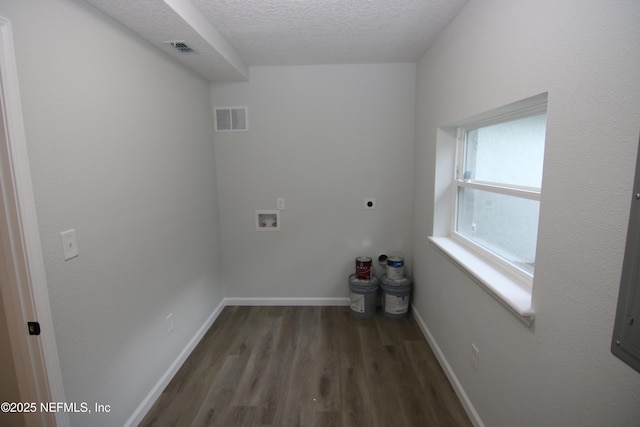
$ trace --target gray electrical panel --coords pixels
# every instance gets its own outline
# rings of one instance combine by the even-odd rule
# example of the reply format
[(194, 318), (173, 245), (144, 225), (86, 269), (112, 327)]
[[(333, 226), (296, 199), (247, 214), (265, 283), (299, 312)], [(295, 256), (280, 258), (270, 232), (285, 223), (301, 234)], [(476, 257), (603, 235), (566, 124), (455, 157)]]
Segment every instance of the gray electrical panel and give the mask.
[(612, 353), (640, 373), (640, 148), (637, 157), (632, 199), (625, 252), (618, 299), (611, 349)]

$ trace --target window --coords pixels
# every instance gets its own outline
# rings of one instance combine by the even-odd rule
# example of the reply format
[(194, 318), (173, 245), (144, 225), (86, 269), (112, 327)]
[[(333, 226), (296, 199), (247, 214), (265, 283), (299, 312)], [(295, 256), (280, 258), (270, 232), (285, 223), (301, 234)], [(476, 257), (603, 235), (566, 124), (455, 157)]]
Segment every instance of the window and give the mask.
[(457, 148), (453, 198), (454, 204), (451, 235), (483, 256), (526, 278), (531, 282), (535, 267), (535, 259), (546, 128), (546, 103), (459, 127), (457, 131)]
[(535, 318), (535, 310), (532, 303), (536, 250), (547, 120), (547, 93), (542, 93), (454, 123), (438, 127), (436, 138), (436, 170), (434, 188), (433, 235), (428, 237), (432, 246), (481, 287), (494, 297), (527, 326), (531, 326)]

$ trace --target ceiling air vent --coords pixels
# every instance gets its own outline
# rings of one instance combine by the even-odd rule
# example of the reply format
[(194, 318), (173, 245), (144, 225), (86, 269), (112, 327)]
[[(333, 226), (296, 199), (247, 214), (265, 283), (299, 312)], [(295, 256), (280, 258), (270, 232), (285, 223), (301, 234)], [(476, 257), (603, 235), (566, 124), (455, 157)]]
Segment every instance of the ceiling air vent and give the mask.
[(196, 53), (192, 48), (187, 45), (185, 41), (166, 41), (168, 42), (163, 42), (175, 48), (176, 49), (181, 53)]
[(215, 127), (217, 132), (223, 132), (246, 131), (248, 130), (248, 111), (247, 107), (227, 107), (223, 108), (215, 108)]

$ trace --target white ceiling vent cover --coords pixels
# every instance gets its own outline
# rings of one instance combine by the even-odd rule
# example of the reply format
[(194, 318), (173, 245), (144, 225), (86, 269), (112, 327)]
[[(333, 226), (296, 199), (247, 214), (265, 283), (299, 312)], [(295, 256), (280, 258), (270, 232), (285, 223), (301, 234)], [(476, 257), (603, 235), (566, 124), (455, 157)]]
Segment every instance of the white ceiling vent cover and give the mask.
[(248, 131), (248, 111), (247, 107), (227, 107), (223, 108), (215, 108), (215, 127), (217, 132), (225, 132)]

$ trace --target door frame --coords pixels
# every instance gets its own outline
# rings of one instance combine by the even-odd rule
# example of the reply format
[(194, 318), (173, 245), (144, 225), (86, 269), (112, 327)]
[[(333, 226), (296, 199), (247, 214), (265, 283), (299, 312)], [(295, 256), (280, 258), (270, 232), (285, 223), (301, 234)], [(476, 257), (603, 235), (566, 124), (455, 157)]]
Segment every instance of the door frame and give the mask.
[[(53, 414), (40, 411), (40, 402), (65, 402), (63, 383), (54, 332), (35, 206), (19, 90), (11, 21), (0, 16), (0, 204), (0, 266), (6, 273), (0, 280), (0, 284), (18, 382), (22, 402), (36, 402), (37, 413), (25, 417), (28, 426), (54, 426), (65, 427), (70, 425), (68, 414), (63, 412)], [(41, 327), (41, 334), (37, 336), (28, 335), (27, 321), (38, 321)]]

